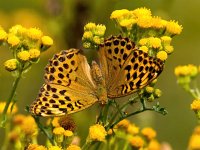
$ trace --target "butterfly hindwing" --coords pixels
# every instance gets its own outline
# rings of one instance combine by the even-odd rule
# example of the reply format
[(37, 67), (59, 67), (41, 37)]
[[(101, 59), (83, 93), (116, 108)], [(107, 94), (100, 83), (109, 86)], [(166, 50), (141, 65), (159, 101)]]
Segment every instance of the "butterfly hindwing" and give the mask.
[[(112, 37), (106, 40), (104, 44), (102, 45), (101, 46), (99, 50), (99, 54), (105, 54), (105, 58), (100, 56), (100, 61), (104, 77), (105, 77), (108, 94), (108, 97), (111, 98), (120, 97), (128, 95), (146, 86), (147, 85), (156, 78), (162, 72), (164, 64), (164, 62), (159, 59), (152, 57), (151, 57), (146, 53), (142, 51), (135, 48), (135, 44), (132, 42), (127, 38), (123, 38), (120, 36), (116, 37)], [(115, 41), (119, 41), (117, 47), (119, 50), (118, 54), (115, 52), (116, 48), (114, 45), (116, 45)], [(122, 53), (120, 51), (123, 49)], [(126, 42), (121, 42), (121, 41), (125, 41)], [(108, 43), (110, 44), (105, 44)]]
[(46, 68), (45, 77), (45, 84), (41, 88), (37, 98), (31, 106), (31, 112), (34, 114), (44, 116), (58, 116), (73, 113), (84, 109), (90, 106), (95, 103), (97, 99), (95, 95), (95, 86), (92, 79), (90, 72), (90, 68), (85, 57), (80, 52), (80, 50), (74, 49), (66, 50), (59, 53), (54, 56), (50, 61)]

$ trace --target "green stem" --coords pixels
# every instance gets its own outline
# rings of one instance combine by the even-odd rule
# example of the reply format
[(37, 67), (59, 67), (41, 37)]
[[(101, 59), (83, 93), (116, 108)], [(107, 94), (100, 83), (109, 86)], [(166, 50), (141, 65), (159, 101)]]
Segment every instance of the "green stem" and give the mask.
[(10, 123), (12, 122), (8, 121), (7, 124), (6, 128), (5, 129), (5, 133), (4, 142), (2, 147), (1, 150), (7, 150), (9, 145), (9, 137), (8, 137), (10, 130), (11, 124)]
[(14, 81), (12, 89), (9, 97), (7, 101), (6, 100), (6, 104), (3, 111), (1, 120), (0, 127), (5, 127), (5, 124), (7, 119), (6, 118), (6, 114), (8, 110), (8, 108), (13, 99), (13, 98), (15, 95), (18, 84), (21, 78), (22, 72), (23, 71), (19, 71), (19, 73), (17, 77)]
[(40, 129), (47, 137), (52, 144), (55, 145), (55, 143), (53, 139), (53, 136), (49, 133), (48, 129), (45, 129), (41, 123), (40, 124), (39, 117), (37, 117), (33, 116), (35, 120), (35, 121)]
[(156, 111), (152, 108), (144, 108), (146, 109), (142, 109), (135, 112), (129, 114), (125, 116), (121, 117), (111, 125), (107, 127), (110, 128), (108, 129), (112, 128), (118, 123), (122, 120), (127, 118), (133, 115), (135, 115), (143, 112), (148, 110), (151, 111)]

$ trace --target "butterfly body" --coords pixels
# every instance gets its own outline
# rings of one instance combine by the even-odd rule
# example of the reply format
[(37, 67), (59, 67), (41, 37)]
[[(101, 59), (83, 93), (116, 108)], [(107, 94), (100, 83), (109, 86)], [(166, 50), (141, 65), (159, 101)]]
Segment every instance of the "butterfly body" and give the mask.
[(85, 56), (81, 52), (81, 50), (76, 49), (64, 50), (54, 56), (46, 67), (45, 71), (45, 83), (41, 88), (37, 98), (33, 103), (30, 108), (31, 113), (35, 115), (48, 116), (59, 116), (77, 112), (87, 108), (96, 103), (106, 104), (108, 99), (129, 95), (149, 84), (153, 80), (163, 71), (164, 62), (156, 58), (148, 56), (148, 54), (135, 48), (135, 44), (128, 38), (123, 38), (120, 36), (112, 36), (104, 41), (104, 44), (100, 45), (98, 50), (99, 60), (99, 65), (94, 60), (90, 67)]

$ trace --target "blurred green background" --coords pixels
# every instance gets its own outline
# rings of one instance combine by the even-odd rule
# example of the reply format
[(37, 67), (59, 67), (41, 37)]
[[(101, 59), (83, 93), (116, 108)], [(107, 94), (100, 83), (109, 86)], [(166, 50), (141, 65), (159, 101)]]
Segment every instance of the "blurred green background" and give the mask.
[[(81, 48), (81, 39), (84, 24), (91, 21), (97, 23), (101, 23), (107, 25), (107, 35), (113, 34), (117, 34), (114, 28), (114, 23), (108, 18), (113, 10), (125, 8), (131, 10), (135, 9), (138, 7), (146, 7), (151, 9), (153, 15), (157, 15), (167, 20), (171, 19), (178, 20), (183, 26), (183, 32), (178, 36), (173, 39), (173, 43), (175, 50), (173, 54), (168, 59), (164, 70), (159, 78), (157, 86), (163, 91), (163, 95), (160, 99), (160, 104), (168, 110), (168, 115), (164, 116), (150, 112), (146, 112), (130, 118), (135, 124), (141, 127), (146, 126), (152, 126), (157, 131), (159, 141), (163, 142), (164, 141), (169, 142), (174, 150), (182, 150), (187, 148), (188, 141), (193, 129), (198, 124), (194, 114), (190, 109), (190, 104), (193, 99), (176, 84), (176, 79), (174, 75), (174, 68), (178, 65), (182, 65), (190, 63), (199, 65), (200, 47), (200, 20), (197, 15), (200, 15), (200, 0), (135, 0), (64, 0), (45, 0), (41, 1), (31, 0), (28, 1), (24, 0), (9, 0), (5, 1), (0, 1), (0, 24), (3, 28), (8, 29), (13, 25), (17, 24), (21, 24), (27, 27), (38, 27), (47, 35), (51, 36), (54, 40), (54, 46), (49, 50), (42, 54), (40, 62), (37, 64), (32, 66), (32, 68), (27, 74), (26, 73), (21, 81), (17, 90), (17, 104), (19, 108), (19, 113), (26, 113), (24, 108), (34, 100), (43, 81), (44, 68), (48, 61), (56, 52), (73, 47), (77, 48)], [(3, 65), (4, 61), (11, 58), (11, 53), (6, 47), (0, 48), (0, 101), (4, 101), (6, 100), (11, 89), (13, 78), (10, 73), (4, 70)], [(88, 128), (95, 120), (95, 114), (97, 114), (97, 107), (95, 106), (80, 112), (73, 115), (76, 121), (78, 129), (78, 134), (82, 137), (83, 141), (87, 134)], [(3, 132), (1, 128), (0, 133), (0, 141), (3, 139), (2, 134)]]

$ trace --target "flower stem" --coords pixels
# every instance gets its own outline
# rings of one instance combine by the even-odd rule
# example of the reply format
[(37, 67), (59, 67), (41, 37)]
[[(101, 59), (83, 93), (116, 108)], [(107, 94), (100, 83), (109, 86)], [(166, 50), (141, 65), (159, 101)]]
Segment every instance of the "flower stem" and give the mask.
[(15, 95), (18, 84), (21, 78), (22, 71), (19, 71), (19, 73), (17, 77), (15, 78), (11, 92), (9, 97), (6, 102), (6, 104), (3, 111), (1, 119), (0, 127), (5, 127), (6, 119), (7, 121), (6, 114), (7, 113), (10, 103), (12, 102), (13, 98)]

